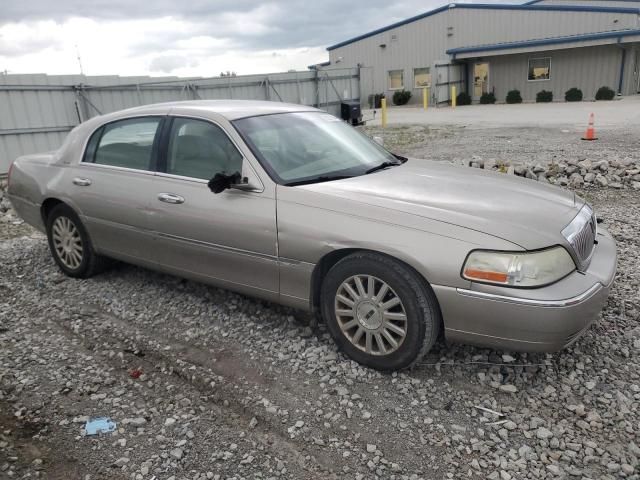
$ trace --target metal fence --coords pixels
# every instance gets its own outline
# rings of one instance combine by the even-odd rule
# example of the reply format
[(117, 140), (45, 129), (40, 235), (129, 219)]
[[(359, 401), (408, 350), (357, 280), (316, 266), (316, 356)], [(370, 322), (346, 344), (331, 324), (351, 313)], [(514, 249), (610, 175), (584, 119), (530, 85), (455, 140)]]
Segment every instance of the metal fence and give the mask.
[(94, 116), (140, 105), (179, 100), (218, 99), (246, 99), (280, 101), (315, 106), (338, 116), (341, 101), (366, 99), (366, 95), (361, 94), (359, 69), (354, 68), (300, 71), (270, 74), (206, 78), (90, 76), (0, 75), (0, 175), (6, 174), (11, 162), (18, 156), (57, 149), (62, 143), (68, 131), (83, 121)]

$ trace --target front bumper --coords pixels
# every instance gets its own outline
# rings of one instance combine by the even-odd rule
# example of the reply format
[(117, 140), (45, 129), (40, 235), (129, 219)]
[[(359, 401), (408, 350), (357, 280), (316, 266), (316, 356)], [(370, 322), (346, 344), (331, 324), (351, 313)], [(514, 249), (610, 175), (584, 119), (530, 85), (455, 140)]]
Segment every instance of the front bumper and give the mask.
[(605, 303), (616, 272), (617, 260), (615, 242), (605, 229), (599, 228), (595, 250), (589, 267), (586, 272), (575, 272), (553, 285), (536, 289), (516, 289), (471, 283), (468, 289), (434, 286), (434, 291), (439, 300), (444, 322), (446, 339), (453, 341), (510, 350), (550, 352), (560, 350), (577, 340), (598, 316)]

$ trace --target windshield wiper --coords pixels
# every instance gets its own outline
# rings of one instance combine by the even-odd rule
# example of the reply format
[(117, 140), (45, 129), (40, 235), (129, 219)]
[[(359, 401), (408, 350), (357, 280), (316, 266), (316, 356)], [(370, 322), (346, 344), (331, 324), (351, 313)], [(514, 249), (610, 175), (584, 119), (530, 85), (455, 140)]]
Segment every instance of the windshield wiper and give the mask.
[(353, 178), (352, 176), (344, 175), (337, 175), (335, 176), (321, 176), (310, 179), (285, 183), (284, 186), (294, 186), (318, 183), (342, 179)]
[(401, 165), (401, 164), (405, 162), (400, 161), (396, 162), (388, 161), (386, 161), (382, 163), (365, 171), (365, 174), (369, 174), (389, 167)]

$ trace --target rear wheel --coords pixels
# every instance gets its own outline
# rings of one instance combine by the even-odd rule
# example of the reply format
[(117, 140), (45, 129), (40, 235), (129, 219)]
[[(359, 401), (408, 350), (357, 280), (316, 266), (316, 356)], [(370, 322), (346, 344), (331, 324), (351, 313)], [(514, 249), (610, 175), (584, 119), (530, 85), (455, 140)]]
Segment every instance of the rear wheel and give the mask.
[(439, 309), (434, 294), (419, 275), (407, 266), (387, 256), (366, 252), (360, 252), (345, 257), (330, 270), (323, 281), (321, 304), (323, 316), (336, 343), (348, 356), (362, 364), (381, 370), (394, 370), (409, 367), (419, 360), (432, 346), (438, 337), (441, 322)]
[(65, 274), (72, 277), (87, 278), (100, 271), (105, 267), (107, 260), (95, 253), (88, 235), (77, 214), (68, 205), (60, 204), (53, 208), (47, 218), (47, 233), (50, 250), (55, 261)]

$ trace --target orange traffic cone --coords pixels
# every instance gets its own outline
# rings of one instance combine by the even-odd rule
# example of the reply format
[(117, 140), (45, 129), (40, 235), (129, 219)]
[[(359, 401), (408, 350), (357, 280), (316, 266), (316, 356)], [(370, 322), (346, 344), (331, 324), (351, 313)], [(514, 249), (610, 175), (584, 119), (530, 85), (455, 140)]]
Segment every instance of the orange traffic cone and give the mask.
[(586, 140), (590, 141), (597, 140), (597, 137), (595, 136), (594, 121), (594, 113), (591, 113), (589, 119), (588, 127), (586, 131), (584, 137), (583, 135), (582, 140)]

